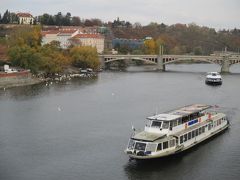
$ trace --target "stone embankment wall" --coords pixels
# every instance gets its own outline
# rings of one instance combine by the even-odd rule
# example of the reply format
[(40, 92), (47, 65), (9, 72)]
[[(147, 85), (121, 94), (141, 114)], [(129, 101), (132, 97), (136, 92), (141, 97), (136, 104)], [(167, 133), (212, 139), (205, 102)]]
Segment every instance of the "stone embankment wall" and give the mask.
[(0, 88), (6, 88), (18, 86), (21, 86), (35, 84), (41, 82), (39, 79), (33, 77), (32, 74), (27, 71), (21, 71), (23, 72), (9, 73), (0, 73)]

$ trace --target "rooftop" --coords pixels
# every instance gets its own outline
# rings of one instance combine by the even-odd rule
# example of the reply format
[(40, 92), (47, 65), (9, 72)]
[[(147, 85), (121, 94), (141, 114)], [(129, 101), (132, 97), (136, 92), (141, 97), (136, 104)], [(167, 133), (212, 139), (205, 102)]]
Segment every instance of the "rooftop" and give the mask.
[(102, 35), (98, 34), (78, 34), (73, 37), (74, 38), (97, 38), (101, 39), (104, 37)]
[(152, 116), (151, 116), (146, 119), (152, 120), (156, 120), (169, 121), (174, 120), (181, 117), (187, 116), (191, 114), (205, 110), (211, 107), (212, 106), (201, 104), (194, 104), (187, 106), (174, 110), (167, 112)]
[(22, 17), (34, 17), (29, 13), (17, 13), (17, 16)]

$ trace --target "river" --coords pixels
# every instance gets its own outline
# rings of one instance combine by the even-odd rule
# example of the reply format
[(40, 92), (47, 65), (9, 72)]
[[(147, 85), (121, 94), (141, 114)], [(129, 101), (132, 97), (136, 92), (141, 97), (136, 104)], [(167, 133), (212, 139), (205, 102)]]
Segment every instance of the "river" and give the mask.
[[(89, 80), (81, 80), (77, 79), (65, 82), (49, 84), (43, 84), (0, 90), (0, 180), (110, 180), (114, 179), (125, 180), (143, 180), (164, 179), (205, 180), (209, 179), (226, 180), (237, 180), (240, 175), (240, 99), (240, 65), (235, 65), (230, 69), (232, 73), (223, 76), (223, 86), (209, 86), (204, 83), (206, 71), (219, 71), (219, 66), (207, 64), (167, 65), (167, 72), (162, 73), (151, 71), (151, 67), (131, 67), (125, 72), (101, 72), (97, 78)], [(193, 103), (202, 103), (214, 105), (218, 105), (222, 111), (228, 115), (231, 125), (227, 131), (197, 146), (186, 152), (173, 157), (158, 160), (138, 162), (134, 161), (129, 162), (128, 157), (123, 153), (132, 132), (131, 125), (140, 130), (145, 126), (145, 117)]]

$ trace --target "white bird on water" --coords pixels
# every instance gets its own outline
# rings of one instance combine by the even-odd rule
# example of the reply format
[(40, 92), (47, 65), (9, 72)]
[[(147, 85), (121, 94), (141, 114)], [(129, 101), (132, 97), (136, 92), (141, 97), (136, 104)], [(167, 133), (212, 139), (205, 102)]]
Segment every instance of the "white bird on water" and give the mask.
[(58, 107), (58, 111), (61, 111), (61, 107), (59, 105)]

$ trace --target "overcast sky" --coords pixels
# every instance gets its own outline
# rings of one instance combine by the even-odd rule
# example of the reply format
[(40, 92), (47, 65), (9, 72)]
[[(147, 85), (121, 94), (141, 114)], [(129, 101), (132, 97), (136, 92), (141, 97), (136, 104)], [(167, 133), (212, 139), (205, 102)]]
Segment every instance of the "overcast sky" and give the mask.
[(218, 29), (227, 29), (240, 28), (240, 0), (0, 0), (0, 13), (3, 14), (7, 9), (13, 12), (29, 12), (35, 16), (43, 14), (43, 13), (54, 14), (61, 12), (65, 15), (68, 11), (74, 16), (78, 16), (81, 18), (99, 18), (105, 22), (112, 21), (118, 17), (123, 20), (131, 21), (131, 23), (138, 22), (144, 25), (148, 24), (152, 22), (164, 23), (169, 25), (179, 23), (189, 24), (193, 22), (199, 25), (211, 27)]

